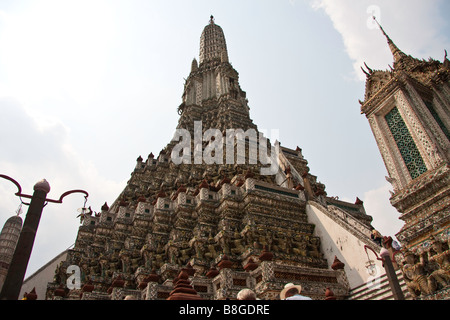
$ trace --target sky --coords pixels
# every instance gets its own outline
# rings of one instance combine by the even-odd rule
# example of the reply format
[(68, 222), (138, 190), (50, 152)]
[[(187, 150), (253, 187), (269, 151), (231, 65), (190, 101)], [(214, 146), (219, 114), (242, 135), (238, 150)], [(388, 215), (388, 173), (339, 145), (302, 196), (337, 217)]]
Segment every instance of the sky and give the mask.
[[(224, 31), (230, 61), (239, 74), (240, 87), (247, 92), (251, 117), (260, 130), (278, 129), (281, 145), (294, 149), (300, 147), (313, 175), (326, 186), (327, 194), (352, 203), (358, 197), (364, 201), (366, 212), (373, 217), (373, 226), (383, 234), (394, 236), (402, 226), (399, 214), (389, 203), (391, 186), (386, 181), (387, 172), (366, 118), (361, 114), (358, 100), (364, 97), (365, 77), (360, 68), (365, 61), (371, 69), (387, 70), (393, 61), (386, 40), (370, 18), (374, 15), (399, 48), (417, 58), (443, 60), (445, 49), (450, 49), (450, 26), (445, 12), (450, 12), (450, 2), (443, 0), (297, 0), (223, 1), (77, 0), (1, 0), (0, 5), (0, 174), (8, 175), (20, 183), (23, 193), (32, 194), (34, 184), (45, 177), (52, 188), (47, 198), (58, 199), (66, 190), (81, 189), (89, 193), (87, 205), (97, 212), (105, 201), (111, 205), (125, 186), (139, 156), (145, 159), (150, 152), (157, 154), (171, 140), (178, 121), (177, 108), (181, 102), (184, 80), (189, 75), (192, 58), (198, 59), (200, 34), (212, 15)], [(27, 272), (28, 276), (75, 242), (79, 222), (77, 209), (85, 205), (83, 194), (70, 194), (59, 204), (49, 203), (44, 209)], [(18, 190), (10, 181), (0, 179), (0, 228), (19, 208), (20, 199), (13, 194)]]

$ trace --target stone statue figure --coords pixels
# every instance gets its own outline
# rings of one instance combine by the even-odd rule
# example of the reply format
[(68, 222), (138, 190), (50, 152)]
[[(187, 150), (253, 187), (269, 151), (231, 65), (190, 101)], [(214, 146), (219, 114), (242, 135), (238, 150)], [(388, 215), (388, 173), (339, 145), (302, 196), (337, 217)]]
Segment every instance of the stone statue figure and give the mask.
[(274, 239), (273, 250), (277, 252), (284, 253), (289, 253), (287, 237), (281, 235), (280, 237), (274, 236)]
[(260, 247), (264, 247), (264, 245), (268, 245), (268, 247), (271, 243), (271, 239), (269, 239), (269, 236), (268, 236), (263, 228), (258, 227), (256, 232), (257, 238), (258, 243), (262, 246)]
[(139, 266), (140, 266), (142, 259), (140, 256), (140, 254), (135, 252), (132, 256), (131, 259), (131, 268), (132, 272), (136, 271)]
[(80, 264), (81, 264), (80, 272), (81, 270), (81, 282), (84, 283), (86, 281), (89, 274), (88, 262), (84, 259), (83, 258)]
[(180, 255), (178, 259), (178, 264), (180, 265), (184, 265), (189, 260), (191, 251), (191, 248), (187, 247), (179, 250), (180, 254)]
[(90, 259), (89, 268), (89, 274), (92, 275), (98, 275), (100, 272), (99, 267), (99, 263), (96, 259), (92, 258)]
[(252, 228), (250, 224), (247, 224), (244, 228), (242, 232), (243, 238), (244, 240), (247, 244), (256, 248), (257, 241), (256, 243)]
[(243, 244), (242, 243), (243, 237), (236, 231), (234, 234), (232, 242), (234, 244), (234, 248), (231, 249), (232, 253), (238, 255), (244, 252), (245, 250), (245, 248)]
[(158, 253), (154, 255), (152, 259), (152, 266), (154, 266), (154, 268), (159, 269), (164, 263), (164, 253)]
[(144, 260), (144, 267), (150, 269), (152, 268), (152, 263), (153, 251), (151, 250), (150, 249), (148, 244), (144, 244), (140, 251), (141, 256)]
[(428, 281), (425, 271), (425, 263), (423, 255), (424, 254), (420, 255), (420, 260), (416, 263), (415, 259), (415, 255), (410, 251), (406, 251), (404, 255), (406, 260), (402, 268), (402, 270), (407, 286), (408, 290), (413, 297), (417, 297), (421, 294), (429, 294), (430, 292)]
[(292, 241), (292, 252), (297, 255), (304, 256), (306, 256), (306, 251), (307, 245), (306, 241), (302, 239), (300, 235), (296, 235)]
[(111, 257), (109, 261), (108, 276), (111, 276), (117, 271), (120, 264), (120, 263), (117, 252), (116, 254), (115, 252)]
[(322, 257), (322, 253), (320, 251), (320, 243), (319, 238), (313, 237), (309, 239), (308, 246), (308, 255), (315, 258), (320, 258)]
[(229, 236), (227, 236), (225, 231), (223, 229), (219, 234), (218, 241), (222, 249), (222, 252), (227, 255), (230, 255), (231, 253), (230, 249), (229, 242), (230, 241)]
[(172, 264), (177, 264), (178, 259), (179, 255), (179, 249), (175, 246), (170, 246), (167, 250), (167, 254), (169, 258), (169, 263)]
[(204, 257), (205, 250), (204, 245), (204, 241), (202, 240), (197, 239), (197, 236), (193, 236), (195, 237), (191, 239), (189, 243), (191, 247), (195, 253), (195, 258), (199, 259), (203, 259)]
[(438, 269), (432, 272), (429, 277), (429, 285), (431, 291), (436, 291), (437, 287), (437, 284), (440, 284), (443, 288), (450, 284), (450, 263), (449, 258), (450, 254), (450, 250), (443, 250), (442, 244), (438, 239), (433, 239), (431, 243), (435, 254), (431, 254), (431, 250), (428, 251), (429, 257), (429, 262), (435, 262), (438, 267)]
[(61, 271), (63, 262), (62, 262), (58, 264), (55, 270), (53, 281), (58, 283), (61, 282)]
[(119, 256), (120, 259), (122, 263), (122, 272), (126, 273), (129, 272), (130, 267), (131, 263), (130, 262), (130, 258), (129, 254), (125, 250), (121, 250)]
[(100, 257), (99, 261), (100, 265), (100, 276), (104, 277), (107, 276), (107, 272), (109, 268), (109, 262), (107, 257), (103, 254), (101, 254)]
[(216, 249), (217, 244), (215, 242), (214, 237), (213, 239), (211, 235), (208, 240), (207, 249), (208, 249), (204, 256), (210, 259), (215, 259), (218, 255), (219, 254)]

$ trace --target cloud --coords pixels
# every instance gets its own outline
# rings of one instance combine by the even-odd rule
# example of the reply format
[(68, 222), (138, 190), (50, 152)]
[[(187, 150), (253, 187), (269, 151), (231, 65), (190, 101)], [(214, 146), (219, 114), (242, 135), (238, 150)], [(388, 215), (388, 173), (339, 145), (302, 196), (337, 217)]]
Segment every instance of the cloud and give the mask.
[[(0, 98), (0, 148), (1, 152), (0, 163), (0, 173), (7, 175), (18, 181), (22, 188), (22, 192), (26, 194), (32, 194), (34, 184), (44, 178), (50, 183), (51, 189), (47, 197), (56, 200), (66, 191), (80, 189), (87, 191), (89, 195), (87, 205), (92, 207), (93, 211), (99, 211), (101, 205), (106, 201), (111, 204), (126, 184), (126, 181), (114, 181), (101, 176), (94, 165), (85, 155), (81, 155), (74, 151), (70, 143), (70, 131), (60, 120), (42, 115), (36, 118), (26, 112), (20, 103), (10, 98)], [(28, 275), (74, 243), (79, 225), (77, 209), (83, 206), (85, 199), (83, 194), (72, 194), (64, 198), (62, 204), (48, 203), (43, 212), (28, 270)], [(0, 185), (0, 193), (2, 197), (0, 204), (0, 221), (4, 221), (14, 214), (20, 201), (14, 194), (18, 190), (13, 184), (1, 178)], [(28, 209), (24, 206), (23, 220)], [(23, 201), (29, 202), (28, 198)]]
[[(41, 118), (39, 122), (29, 116), (17, 101), (9, 98), (0, 98), (0, 132), (1, 138), (0, 142), (2, 149), (2, 156), (1, 161), (5, 161), (15, 163), (27, 163), (34, 166), (37, 162), (42, 162), (48, 165), (53, 165), (60, 162), (65, 155), (59, 147), (67, 138), (68, 130), (62, 123), (55, 120), (50, 121), (50, 118)], [(33, 163), (29, 160), (33, 159)]]
[(360, 68), (365, 62), (373, 69), (388, 70), (388, 64), (392, 64), (393, 60), (385, 38), (373, 22), (372, 17), (374, 14), (385, 30), (401, 50), (418, 58), (424, 58), (433, 57), (437, 59), (443, 56), (444, 48), (449, 47), (450, 41), (439, 35), (439, 28), (444, 26), (445, 21), (439, 10), (440, 0), (424, 1), (419, 0), (401, 1), (380, 0), (376, 1), (370, 0), (355, 1), (351, 0), (313, 0), (308, 3), (314, 10), (321, 10), (327, 14), (331, 20), (334, 27), (341, 35), (348, 55), (353, 62), (354, 70), (354, 77), (360, 80), (366, 80)]
[(370, 190), (364, 193), (363, 200), (365, 209), (367, 214), (373, 217), (372, 226), (386, 236), (390, 236), (394, 238), (395, 234), (399, 232), (404, 223), (399, 219), (400, 213), (390, 204), (389, 199), (390, 195), (389, 190), (392, 190), (392, 186), (387, 183), (376, 189)]
[(117, 33), (114, 28), (113, 19), (114, 15), (107, 1), (53, 1), (37, 1), (26, 5), (20, 13), (15, 13), (0, 11), (0, 82), (5, 81), (4, 88), (18, 98), (31, 104), (44, 99), (55, 99), (55, 95), (62, 99), (70, 98), (75, 101), (84, 102), (87, 98), (95, 96), (108, 72), (107, 68), (109, 54), (112, 50), (113, 40)]

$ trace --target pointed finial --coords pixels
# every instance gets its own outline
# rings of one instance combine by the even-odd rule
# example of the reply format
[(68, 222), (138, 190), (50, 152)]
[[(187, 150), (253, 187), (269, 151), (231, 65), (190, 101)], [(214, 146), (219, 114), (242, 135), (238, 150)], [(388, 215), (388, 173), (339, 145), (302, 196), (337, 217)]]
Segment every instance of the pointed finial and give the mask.
[(16, 211), (17, 216), (20, 216), (18, 215), (22, 214), (22, 203), (20, 203), (18, 209)]
[(214, 18), (212, 14), (210, 17), (210, 24), (214, 24)]
[(450, 69), (450, 62), (447, 57), (447, 50), (445, 50), (445, 53), (443, 63), (444, 68), (449, 69)]
[(193, 72), (197, 70), (198, 68), (198, 63), (195, 57), (194, 58), (191, 64), (191, 72)]
[(382, 27), (378, 21), (375, 16), (372, 16), (373, 19), (379, 27), (383, 34), (388, 40), (388, 41), (392, 41), (391, 40), (388, 35), (387, 35)]
[(389, 47), (394, 58), (394, 62), (397, 62), (403, 57), (407, 55), (401, 51), (394, 43), (384, 30), (380, 24), (377, 20), (375, 16), (373, 16), (373, 19), (377, 24), (385, 37), (386, 37)]
[(364, 63), (365, 67), (366, 67), (370, 74), (373, 73), (373, 70), (369, 67), (368, 66), (365, 61)]
[(370, 75), (367, 71), (362, 68), (364, 67), (361, 67), (361, 71), (362, 70), (364, 74), (366, 74), (367, 77), (371, 76)]

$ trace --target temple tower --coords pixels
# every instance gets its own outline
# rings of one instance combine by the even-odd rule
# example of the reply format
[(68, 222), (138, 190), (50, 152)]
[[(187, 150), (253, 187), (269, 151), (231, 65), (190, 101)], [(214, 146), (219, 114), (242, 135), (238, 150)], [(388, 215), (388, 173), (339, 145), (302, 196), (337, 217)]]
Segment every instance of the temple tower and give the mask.
[(218, 25), (215, 24), (214, 17), (211, 15), (209, 24), (205, 27), (201, 35), (200, 42), (200, 55), (199, 53), (200, 64), (210, 62), (214, 60), (227, 60), (227, 48), (224, 34), (222, 28)]
[(419, 255), (428, 250), (432, 241), (436, 239), (444, 243), (449, 240), (450, 208), (450, 165), (450, 96), (449, 73), (450, 63), (445, 52), (443, 62), (432, 59), (420, 60), (403, 53), (380, 26), (382, 33), (386, 38), (393, 57), (393, 66), (388, 70), (373, 70), (366, 65), (363, 70), (367, 77), (364, 102), (360, 101), (361, 111), (367, 118), (389, 175), (386, 179), (392, 184), (393, 191), (389, 202), (401, 213), (400, 217), (405, 223), (396, 236), (406, 248)]
[(250, 118), (249, 113), (248, 101), (246, 97), (246, 92), (241, 89), (239, 83), (239, 73), (229, 64), (228, 53), (224, 34), (222, 28), (214, 22), (212, 15), (209, 23), (204, 29), (200, 38), (199, 64), (194, 57), (190, 73), (185, 83), (182, 98), (182, 102), (178, 109), (180, 116), (177, 128), (188, 129), (193, 136), (193, 127), (194, 121), (202, 121), (203, 131), (214, 128), (224, 131), (231, 128), (239, 128), (245, 131), (250, 128), (257, 129)]
[(0, 291), (2, 287), (7, 274), (8, 269), (12, 259), (20, 234), (22, 226), (22, 218), (18, 215), (16, 215), (11, 217), (6, 221), (0, 234)]
[[(201, 34), (199, 59), (193, 59), (178, 109), (179, 119), (174, 137), (156, 156), (152, 153), (145, 159), (139, 156), (125, 188), (110, 206), (105, 203), (100, 212), (90, 211), (83, 218), (74, 247), (55, 272), (54, 281), (47, 285), (47, 299), (120, 299), (128, 294), (143, 299), (173, 299), (180, 285), (193, 285), (188, 291), (197, 293), (203, 299), (233, 299), (240, 290), (246, 287), (254, 289), (260, 299), (279, 299), (279, 293), (287, 282), (301, 282), (304, 294), (316, 299), (324, 299), (327, 287), (340, 299), (347, 297), (350, 287), (357, 285), (369, 277), (364, 267), (366, 256), (364, 245), (379, 251), (377, 244), (370, 239), (372, 218), (365, 212), (362, 201), (350, 203), (327, 197), (325, 186), (311, 173), (299, 147), (295, 149), (279, 146), (276, 152), (269, 151), (275, 169), (268, 174), (262, 171), (268, 164), (262, 162), (261, 149), (272, 149), (273, 142), (262, 138), (250, 116), (246, 94), (239, 85), (239, 75), (229, 62), (224, 30), (211, 18)], [(81, 288), (68, 290), (66, 286), (67, 268), (74, 265), (80, 267)], [(228, 139), (231, 130), (241, 131), (241, 139)], [(175, 157), (183, 153), (183, 161), (177, 162)], [(216, 151), (222, 149), (224, 155), (216, 157)], [(215, 159), (211, 163), (206, 155)], [(249, 156), (258, 151), (255, 158)]]

